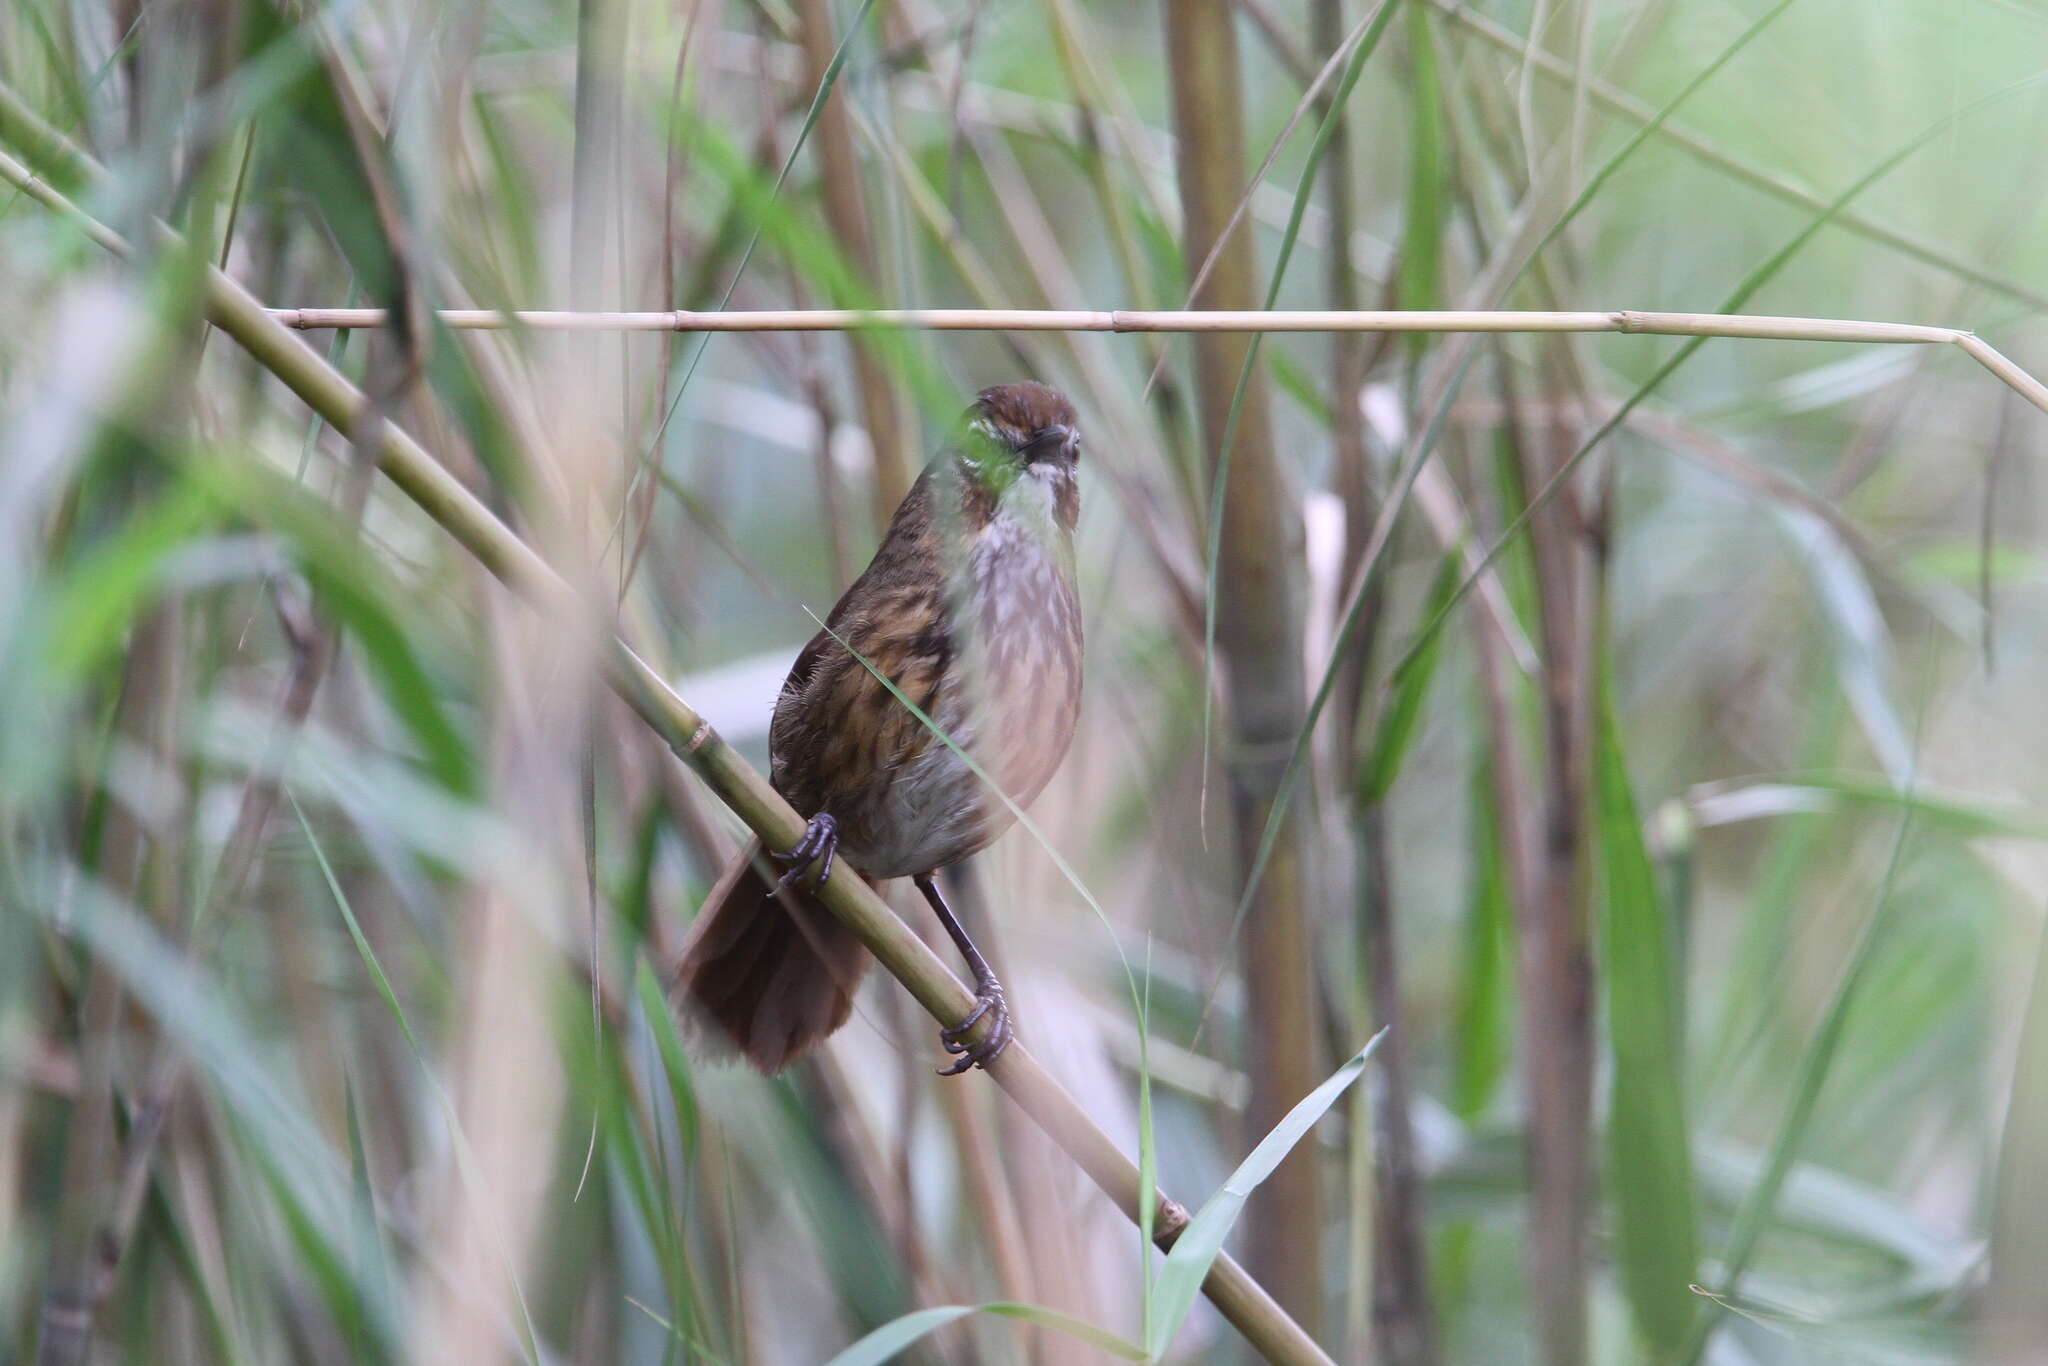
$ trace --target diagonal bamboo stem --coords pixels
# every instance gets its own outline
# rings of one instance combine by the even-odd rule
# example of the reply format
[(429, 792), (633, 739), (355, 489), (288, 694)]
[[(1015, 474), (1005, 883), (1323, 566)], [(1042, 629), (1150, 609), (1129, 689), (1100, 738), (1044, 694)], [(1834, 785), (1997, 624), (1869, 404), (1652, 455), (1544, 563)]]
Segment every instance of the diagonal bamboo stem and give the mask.
[[(605, 679), (661, 739), (770, 847), (788, 847), (800, 837), (805, 823), (771, 786), (624, 641), (614, 636), (603, 649)], [(376, 453), (379, 469), (505, 584), (542, 609), (582, 610), (571, 585), (446, 469), (406, 429), (386, 419)], [(1134, 1222), (1143, 1198), (1152, 1201), (1156, 1243), (1170, 1248), (1188, 1222), (1186, 1209), (1157, 1191), (1141, 1192), (1137, 1167), (1021, 1043), (1012, 1043), (988, 1073)], [(353, 431), (368, 405), (365, 396), (232, 278), (210, 267), (204, 297), (206, 317), (338, 430)], [(974, 996), (867, 884), (841, 866), (819, 889), (819, 898), (857, 933), (869, 950), (938, 1022), (950, 1025), (972, 1009)], [(1331, 1359), (1234, 1259), (1219, 1255), (1202, 1287), (1209, 1299), (1267, 1360), (1280, 1366), (1335, 1366)], [(37, 121), (0, 86), (0, 133), (29, 132), (39, 158), (59, 158), (79, 181), (98, 178), (101, 168)], [(0, 178), (66, 216), (103, 247), (126, 254), (128, 244), (14, 159), (0, 152)]]

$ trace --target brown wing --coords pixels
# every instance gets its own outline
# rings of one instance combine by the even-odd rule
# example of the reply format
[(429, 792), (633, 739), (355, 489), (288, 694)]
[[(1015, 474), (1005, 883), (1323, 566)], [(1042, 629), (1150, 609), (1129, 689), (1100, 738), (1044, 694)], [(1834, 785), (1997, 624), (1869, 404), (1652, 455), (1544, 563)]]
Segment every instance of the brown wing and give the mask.
[(844, 822), (860, 818), (856, 808), (934, 740), (928, 728), (899, 703), (868, 666), (881, 673), (929, 715), (954, 655), (944, 607), (942, 570), (931, 524), (928, 471), (902, 503), (873, 561), (836, 604), (823, 629), (801, 651), (780, 695), (770, 729), (771, 779), (778, 791), (805, 815), (829, 809)]

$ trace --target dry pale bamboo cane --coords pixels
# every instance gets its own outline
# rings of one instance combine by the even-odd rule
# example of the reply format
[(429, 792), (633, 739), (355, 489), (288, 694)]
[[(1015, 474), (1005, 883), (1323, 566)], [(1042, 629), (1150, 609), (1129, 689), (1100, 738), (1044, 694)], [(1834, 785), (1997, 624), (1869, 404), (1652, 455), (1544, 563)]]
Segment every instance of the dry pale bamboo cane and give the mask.
[[(805, 823), (764, 778), (622, 640), (614, 637), (603, 651), (605, 679), (663, 741), (770, 847), (789, 847), (801, 836)], [(543, 610), (581, 610), (572, 587), (401, 426), (386, 419), (377, 453), (379, 469), (497, 577)], [(1189, 1221), (1185, 1208), (1157, 1191), (1140, 1192), (1138, 1168), (1020, 1042), (1013, 1042), (988, 1073), (1135, 1223), (1142, 1199), (1151, 1199), (1156, 1243), (1169, 1248)], [(339, 431), (353, 430), (367, 403), (363, 394), (228, 275), (210, 267), (204, 293), (206, 317)], [(839, 866), (819, 890), (819, 899), (853, 929), (879, 961), (943, 1025), (962, 1019), (973, 1007), (974, 996), (905, 923), (856, 875)], [(1267, 1360), (1280, 1366), (1335, 1366), (1327, 1354), (1231, 1256), (1221, 1254), (1203, 1283), (1204, 1294)], [(97, 243), (125, 255), (128, 245), (12, 157), (0, 152), (0, 177), (68, 218)], [(96, 176), (100, 169), (65, 142), (41, 146), (44, 156), (57, 144), (71, 168)]]
[[(448, 328), (586, 331), (829, 331), (882, 327), (939, 331), (1246, 332), (1289, 333), (1378, 332), (1427, 333), (1609, 333), (1882, 344), (1954, 344), (2043, 412), (2048, 412), (2048, 386), (1969, 330), (1920, 324), (1811, 317), (1628, 310), (1586, 311), (1449, 310), (1072, 310), (994, 309), (863, 310), (816, 309), (712, 312), (670, 311), (591, 313), (544, 310), (443, 310), (437, 315)], [(268, 313), (288, 329), (311, 330), (383, 327), (386, 311), (373, 308), (277, 308)]]
[[(805, 309), (711, 312), (675, 310), (634, 312), (450, 309), (437, 314), (446, 327), (471, 330), (514, 329), (561, 331), (834, 331), (884, 327), (939, 331), (1116, 332), (1356, 332), (1629, 333), (1901, 344), (1955, 342), (1965, 334), (1958, 329), (1909, 324), (1816, 318), (1639, 311), (1163, 310), (942, 309), (893, 310)], [(385, 327), (386, 310), (375, 308), (308, 308), (270, 309), (276, 320), (296, 331)]]

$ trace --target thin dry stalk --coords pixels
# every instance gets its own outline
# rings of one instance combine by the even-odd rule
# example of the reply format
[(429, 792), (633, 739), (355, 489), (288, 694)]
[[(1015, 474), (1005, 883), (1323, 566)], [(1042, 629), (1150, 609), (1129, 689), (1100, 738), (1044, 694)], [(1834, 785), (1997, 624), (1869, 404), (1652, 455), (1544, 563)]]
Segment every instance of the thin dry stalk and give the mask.
[[(1384, 810), (1361, 799), (1353, 820), (1361, 836), (1355, 875), (1369, 1007), (1376, 1020), (1394, 1026), (1380, 1048), (1383, 1088), (1375, 1112), (1377, 1136), (1361, 1124), (1348, 1133), (1349, 1141), (1373, 1154), (1376, 1189), (1370, 1222), (1360, 1219), (1360, 1230), (1371, 1228), (1371, 1334), (1374, 1353), (1399, 1366), (1430, 1366), (1436, 1356), (1422, 1193), (1412, 1133), (1412, 1079), (1401, 1006), (1403, 996), (1392, 903)], [(1332, 425), (1339, 492), (1345, 507), (1346, 541), (1340, 581), (1350, 583), (1363, 563), (1375, 510), (1361, 399), (1373, 356), (1362, 332), (1332, 335)], [(1331, 301), (1340, 311), (1357, 308), (1358, 284), (1350, 254), (1353, 214), (1347, 121), (1340, 109), (1323, 166), (1323, 196), (1330, 222), (1325, 284)], [(1337, 768), (1341, 772), (1353, 762), (1370, 660), (1383, 618), (1377, 586), (1362, 613), (1355, 650), (1341, 665), (1337, 711)], [(1313, 13), (1313, 41), (1318, 50), (1334, 50), (1343, 42), (1343, 0), (1318, 0)], [(1366, 1339), (1354, 1331), (1354, 1350), (1363, 1351)], [(1331, 111), (1327, 95), (1320, 102), (1326, 115)]]
[[(1241, 338), (1207, 335), (1194, 348), (1204, 439), (1218, 465), (1228, 455), (1228, 483), (1216, 507), (1227, 510), (1218, 563), (1217, 645), (1227, 678), (1230, 807), (1241, 872), (1249, 872), (1279, 792), (1283, 758), (1304, 723), (1305, 705), (1297, 577), (1302, 532), (1295, 502), (1271, 439), (1265, 387), (1256, 373), (1243, 391), (1233, 449), (1225, 451), (1233, 400), (1251, 343)], [(1243, 975), (1246, 983), (1249, 1069), (1254, 1080), (1248, 1121), (1254, 1136), (1268, 1132), (1323, 1076), (1314, 982), (1313, 955), (1306, 913), (1308, 873), (1299, 822), (1289, 820), (1278, 841), (1245, 921)], [(1246, 174), (1233, 6), (1226, 0), (1183, 0), (1165, 10), (1187, 261), (1202, 261), (1221, 239)], [(1322, 1203), (1318, 1154), (1299, 1148), (1272, 1174), (1251, 1211), (1252, 1263), (1284, 1302), (1311, 1327), (1320, 1320)], [(1223, 246), (1202, 297), (1208, 304), (1241, 304), (1259, 296), (1251, 239), (1238, 235)]]
[[(1522, 1047), (1529, 1118), (1530, 1230), (1525, 1252), (1541, 1357), (1549, 1366), (1570, 1366), (1585, 1359), (1586, 1234), (1592, 1059), (1593, 970), (1585, 909), (1590, 891), (1585, 811), (1590, 779), (1592, 700), (1592, 633), (1597, 594), (1594, 513), (1570, 488), (1529, 522), (1529, 541), (1536, 568), (1543, 667), (1543, 769), (1536, 897), (1520, 905)], [(1539, 488), (1578, 445), (1578, 427), (1559, 413), (1546, 432), (1551, 459), (1545, 464), (1532, 442), (1513, 436), (1524, 488)]]
[[(245, 782), (233, 823), (186, 938), (186, 955), (198, 952), (201, 917), (214, 910), (237, 905), (259, 861), (263, 837), (282, 791), (277, 775), (308, 716), (340, 645), (340, 631), (331, 618), (320, 616), (285, 583), (276, 586), (278, 619), (293, 653), (293, 662), (264, 753)], [(160, 1050), (134, 1111), (117, 1178), (118, 1196), (101, 1252), (107, 1266), (104, 1293), (137, 1228), (153, 1159), (174, 1103), (188, 1075), (190, 1059), (180, 1050), (166, 1044)], [(333, 1041), (314, 1024), (320, 1013), (307, 991), (317, 975), (309, 947), (295, 928), (284, 925), (276, 936), (277, 970), (301, 1024), (294, 1036), (304, 1050), (303, 1064), (316, 1090), (317, 1114), (333, 1129), (341, 1122), (341, 1098), (334, 1093)], [(359, 443), (341, 491), (340, 520), (351, 533), (359, 529), (375, 472), (374, 458)], [(366, 441), (376, 438), (381, 405), (373, 402), (355, 434)]]
[[(846, 91), (835, 88), (820, 112), (816, 128), (819, 169), (827, 224), (850, 263), (865, 279), (876, 279), (877, 259), (865, 203)], [(854, 339), (852, 350), (856, 381), (873, 452), (875, 478), (874, 505), (877, 529), (885, 529), (894, 510), (908, 491), (918, 463), (911, 449), (911, 433), (882, 353), (864, 340)], [(800, 29), (810, 88), (822, 88), (839, 41), (828, 0), (801, 0)]]
[[(1768, 315), (1703, 314), (1650, 311), (1385, 310), (952, 310), (772, 310), (720, 313), (677, 311), (608, 313), (478, 310), (443, 310), (442, 323), (454, 330), (527, 329), (585, 331), (841, 331), (893, 327), (941, 331), (1262, 333), (1361, 332), (1420, 333), (1607, 333), (1885, 344), (1954, 344), (2037, 407), (2048, 413), (2048, 386), (1968, 330), (1918, 324)], [(385, 326), (383, 309), (267, 309), (280, 324), (298, 331)], [(0, 176), (52, 208), (81, 219), (78, 209), (15, 161), (0, 155)], [(95, 239), (111, 249), (126, 250), (119, 238), (102, 228)]]
[(1984, 1360), (1988, 1366), (2021, 1366), (2038, 1360), (2042, 1342), (2048, 1341), (2048, 1300), (2039, 1293), (2048, 1273), (2048, 1226), (2038, 1215), (2048, 1204), (2048, 933), (2041, 938), (2014, 1065), (2012, 1095), (2001, 1135), (1990, 1249), (1990, 1287), (1982, 1318)]
[[(982, 309), (799, 309), (710, 312), (679, 310), (625, 312), (459, 309), (440, 310), (439, 321), (454, 330), (680, 331), (689, 332), (825, 331), (898, 328), (940, 331), (1270, 333), (1313, 332), (1493, 333), (1617, 333), (1908, 344), (1958, 341), (1966, 333), (1954, 328), (1899, 323), (1782, 316), (1658, 312), (1634, 310), (1576, 311), (1508, 310), (1272, 310), (1238, 309), (1138, 310)], [(386, 310), (374, 308), (279, 308), (269, 310), (283, 325), (300, 331), (386, 326)]]
[[(1314, 78), (1315, 70), (1313, 63), (1281, 25), (1278, 18), (1262, 0), (1238, 0), (1239, 6), (1252, 21), (1273, 57), (1297, 82), (1304, 85)], [(1323, 7), (1320, 1), (1312, 22), (1314, 26), (1312, 41), (1317, 50), (1326, 51), (1333, 50), (1332, 32), (1321, 24)]]
[[(116, 1091), (122, 1048), (124, 994), (114, 969), (96, 960), (89, 964), (80, 1015), (79, 1076), (68, 1129), (50, 1272), (41, 1307), (37, 1366), (75, 1366), (89, 1359), (96, 1313), (110, 1289), (119, 1264)], [(178, 652), (177, 605), (169, 602), (150, 609), (137, 627), (123, 672), (117, 726), (124, 739), (160, 763), (167, 761)], [(101, 877), (112, 890), (143, 902), (155, 840), (147, 818), (119, 798), (109, 798)]]
[[(1301, 121), (1312, 108), (1326, 114), (1329, 108), (1328, 86), (1345, 64), (1354, 42), (1362, 39), (1372, 20), (1369, 14), (1347, 38), (1340, 33), (1332, 36), (1328, 45), (1330, 54), (1322, 68), (1311, 77), (1292, 114), (1268, 147), (1267, 152), (1190, 281), (1181, 307), (1191, 306), (1199, 296), (1219, 258), (1252, 207), (1265, 178)], [(1162, 352), (1151, 370), (1144, 390), (1147, 397), (1158, 384), (1166, 359)], [(1339, 229), (1334, 218), (1331, 229), (1335, 243), (1341, 243), (1343, 257), (1348, 257), (1349, 247), (1348, 230)], [(1348, 306), (1334, 296), (1340, 307)]]
[(1404, 994), (1391, 884), (1392, 864), (1383, 803), (1362, 801), (1355, 815), (1359, 920), (1369, 1001), (1376, 1018), (1391, 1027), (1378, 1055), (1384, 1083), (1375, 1111), (1378, 1183), (1374, 1211), (1373, 1303), (1374, 1341), (1381, 1358), (1397, 1366), (1429, 1366), (1437, 1360), (1422, 1182), (1413, 1125), (1413, 1074), (1403, 1017)]

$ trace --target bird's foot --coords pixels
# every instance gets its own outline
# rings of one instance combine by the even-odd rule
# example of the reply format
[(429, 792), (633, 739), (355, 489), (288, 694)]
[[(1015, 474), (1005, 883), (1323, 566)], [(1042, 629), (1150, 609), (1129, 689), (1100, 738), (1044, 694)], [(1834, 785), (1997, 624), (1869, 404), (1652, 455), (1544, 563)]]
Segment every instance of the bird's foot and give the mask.
[(777, 893), (792, 888), (801, 882), (812, 865), (816, 864), (816, 873), (810, 884), (814, 888), (822, 885), (830, 876), (838, 849), (839, 835), (837, 822), (829, 813), (819, 812), (809, 819), (805, 832), (796, 845), (786, 851), (767, 851), (768, 857), (790, 866), (775, 885)]
[[(978, 981), (975, 1007), (959, 1024), (941, 1031), (940, 1037), (947, 1051), (958, 1056), (952, 1066), (938, 1070), (941, 1076), (957, 1075), (975, 1067), (986, 1068), (999, 1057), (1013, 1039), (1014, 1033), (1005, 993), (999, 981), (991, 974)], [(963, 1037), (985, 1018), (988, 1023), (979, 1042), (967, 1043)]]

